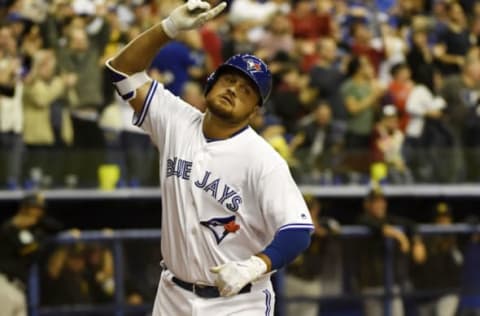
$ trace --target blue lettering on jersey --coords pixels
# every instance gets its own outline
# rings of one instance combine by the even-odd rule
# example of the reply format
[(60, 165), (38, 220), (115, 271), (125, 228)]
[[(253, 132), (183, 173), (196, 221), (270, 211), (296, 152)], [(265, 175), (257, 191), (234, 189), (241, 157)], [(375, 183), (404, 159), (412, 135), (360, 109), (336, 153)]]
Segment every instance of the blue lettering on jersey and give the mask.
[(206, 186), (204, 188), (205, 192), (207, 192), (211, 191), (212, 196), (215, 198), (216, 198), (217, 194), (217, 190), (220, 179), (216, 179), (210, 183)]
[(238, 195), (236, 195), (231, 199), (231, 203), (227, 203), (226, 206), (230, 211), (234, 212), (238, 211), (239, 207), (239, 206), (242, 202), (242, 198)]
[(205, 187), (206, 184), (211, 173), (212, 172), (206, 171), (205, 175), (204, 176), (204, 177), (201, 182), (197, 180), (194, 184), (199, 188), (201, 188)]
[(230, 190), (230, 187), (228, 185), (224, 185), (224, 189), (221, 198), (217, 201), (220, 202), (222, 205), (225, 201), (225, 200), (231, 197), (237, 193), (234, 190)]
[(193, 163), (190, 161), (185, 160), (174, 157), (173, 159), (169, 158), (168, 160), (167, 158), (167, 172), (166, 177), (175, 176), (179, 178), (181, 178), (185, 180), (189, 180), (190, 179), (190, 175), (192, 168)]
[(211, 173), (210, 171), (206, 171), (202, 180), (200, 181), (198, 180), (194, 183), (196, 187), (202, 189), (206, 192), (210, 192), (211, 196), (217, 200), (221, 205), (225, 205), (230, 211), (234, 212), (238, 211), (239, 207), (242, 202), (241, 196), (227, 184), (223, 184), (223, 192), (220, 198), (217, 197), (218, 192), (218, 188), (220, 184), (221, 179), (217, 178), (209, 182), (209, 180)]

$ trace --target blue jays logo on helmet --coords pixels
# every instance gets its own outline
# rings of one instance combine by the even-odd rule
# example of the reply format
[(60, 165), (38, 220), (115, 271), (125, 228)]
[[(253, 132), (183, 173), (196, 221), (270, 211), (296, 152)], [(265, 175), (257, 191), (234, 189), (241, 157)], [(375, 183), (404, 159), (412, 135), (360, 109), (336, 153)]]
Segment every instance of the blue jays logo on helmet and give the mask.
[(205, 95), (209, 92), (216, 80), (223, 70), (229, 68), (238, 70), (252, 80), (256, 87), (261, 99), (261, 106), (265, 103), (271, 93), (272, 85), (272, 75), (265, 62), (253, 55), (249, 54), (238, 54), (231, 57), (214, 72), (208, 77), (205, 89)]
[(213, 218), (209, 220), (205, 221), (201, 221), (200, 224), (208, 228), (213, 234), (218, 245), (229, 233), (235, 233), (241, 227), (235, 223), (235, 216), (230, 216), (228, 217), (221, 217)]

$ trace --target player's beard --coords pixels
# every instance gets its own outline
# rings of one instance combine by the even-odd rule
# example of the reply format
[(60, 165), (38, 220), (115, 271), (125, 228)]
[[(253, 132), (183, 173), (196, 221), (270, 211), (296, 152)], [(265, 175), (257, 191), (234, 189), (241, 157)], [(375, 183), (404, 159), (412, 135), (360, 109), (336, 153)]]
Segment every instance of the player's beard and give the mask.
[(235, 107), (231, 105), (229, 106), (225, 106), (221, 104), (216, 104), (215, 101), (210, 101), (208, 99), (206, 104), (208, 111), (209, 111), (214, 115), (219, 118), (231, 124), (236, 124), (242, 122), (243, 122), (252, 114), (250, 113), (246, 113), (240, 117), (235, 115), (234, 108)]

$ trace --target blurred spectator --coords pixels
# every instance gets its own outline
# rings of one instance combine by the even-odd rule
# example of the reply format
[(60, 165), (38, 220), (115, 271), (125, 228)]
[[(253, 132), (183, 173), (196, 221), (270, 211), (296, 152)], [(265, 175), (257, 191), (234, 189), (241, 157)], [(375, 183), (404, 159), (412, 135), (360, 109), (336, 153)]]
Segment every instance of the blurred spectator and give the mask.
[(47, 268), (48, 274), (46, 282), (47, 291), (44, 294), (44, 303), (47, 305), (64, 305), (87, 304), (93, 303), (92, 293), (86, 275), (86, 270), (85, 247), (83, 244), (74, 244), (68, 246), (62, 247), (56, 250), (49, 258)]
[[(50, 50), (41, 50), (34, 53), (32, 68), (26, 80), (23, 97), (24, 117), (23, 138), (28, 150), (26, 169), (31, 181), (38, 180), (44, 182), (37, 184), (47, 186), (59, 183), (64, 172), (61, 149), (62, 151), (64, 146), (71, 143), (73, 139), (71, 122), (65, 102), (70, 89), (76, 84), (77, 76), (73, 73), (66, 73), (60, 76), (56, 72), (56, 58), (54, 52)], [(32, 179), (32, 173), (35, 168), (42, 174), (42, 179)]]
[(20, 181), (22, 150), (22, 128), (23, 114), (21, 101), (23, 86), (20, 75), (21, 65), (20, 57), (11, 28), (7, 25), (0, 24), (0, 188), (16, 189)]
[(102, 303), (111, 302), (113, 299), (115, 285), (113, 277), (114, 270), (113, 259), (113, 255), (111, 250), (104, 246), (99, 244), (91, 244), (86, 247), (85, 252), (85, 265), (86, 269), (85, 277), (89, 287), (89, 291), (92, 298), (95, 303)]
[(330, 105), (325, 102), (319, 102), (315, 110), (309, 117), (302, 120), (303, 124), (299, 127), (299, 135), (298, 148), (295, 154), (302, 163), (301, 167), (305, 170), (305, 174), (310, 174), (311, 177), (315, 178), (315, 175), (320, 175), (323, 173), (334, 172), (336, 167), (338, 167), (338, 159), (343, 148), (345, 129), (344, 125), (332, 120), (332, 113)]
[[(463, 256), (460, 250), (455, 236), (450, 236), (441, 235), (437, 236), (428, 236), (424, 237), (424, 241), (426, 250), (426, 254), (423, 260), (415, 262), (411, 270), (412, 280), (416, 290), (427, 291), (445, 290), (447, 293), (428, 295), (422, 300), (417, 301), (418, 307), (418, 316), (450, 316), (455, 315), (459, 299), (456, 293), (460, 285), (460, 272), (463, 262)], [(453, 223), (452, 213), (448, 204), (441, 202), (436, 205), (433, 220), (436, 225), (449, 225)]]
[(411, 72), (408, 64), (404, 63), (397, 63), (392, 66), (390, 70), (391, 75), (392, 79), (389, 84), (387, 92), (388, 96), (392, 100), (392, 104), (396, 107), (397, 113), (398, 111), (399, 125), (400, 129), (404, 132), (408, 123), (409, 116), (406, 110), (406, 103), (411, 91), (412, 91), (414, 85), (411, 79)]
[(222, 56), (224, 60), (228, 59), (231, 56), (241, 53), (250, 53), (256, 51), (256, 46), (249, 37), (250, 30), (252, 29), (252, 24), (249, 22), (243, 22), (241, 23), (233, 24), (229, 33), (229, 36), (225, 38), (223, 43), (222, 50)]
[(348, 66), (347, 78), (341, 87), (341, 91), (346, 109), (348, 113), (346, 138), (345, 145), (348, 150), (348, 164), (350, 169), (364, 173), (367, 173), (369, 161), (368, 154), (374, 122), (374, 116), (385, 90), (375, 78), (373, 68), (368, 58), (364, 56), (352, 58)]
[(343, 121), (347, 120), (347, 114), (340, 91), (340, 89), (344, 75), (341, 71), (338, 61), (339, 58), (337, 44), (333, 38), (329, 37), (318, 39), (317, 50), (319, 55), (318, 60), (309, 72), (309, 87), (313, 90), (315, 98), (326, 100), (331, 107), (334, 120)]
[(379, 74), (379, 78), (382, 83), (386, 85), (390, 84), (391, 78), (391, 69), (394, 65), (406, 62), (406, 55), (408, 48), (406, 41), (402, 37), (401, 31), (401, 27), (396, 23), (399, 23), (391, 20), (380, 25), (382, 40), (385, 47), (385, 57), (380, 65)]
[[(311, 238), (311, 242), (310, 247), (292, 262), (287, 268), (287, 274), (285, 280), (285, 293), (286, 297), (305, 296), (314, 299), (318, 299), (322, 293), (322, 281), (321, 276), (323, 263), (325, 262), (327, 245), (330, 241), (332, 237), (339, 233), (341, 228), (338, 222), (334, 219), (320, 216), (321, 206), (317, 199), (311, 196), (306, 196), (305, 199), (314, 223), (315, 229)], [(318, 316), (319, 312), (319, 306), (318, 302), (290, 302), (287, 306), (287, 315)]]
[(28, 272), (30, 267), (38, 257), (43, 248), (46, 237), (59, 231), (62, 229), (62, 225), (52, 218), (48, 217), (45, 213), (45, 201), (43, 195), (37, 192), (28, 193), (23, 197), (17, 213), (1, 225), (0, 232), (0, 303), (2, 315), (8, 316), (27, 315), (27, 308), (25, 295)]
[[(315, 1), (307, 0), (299, 0), (294, 2), (294, 7), (289, 17), (293, 27), (293, 34), (295, 38), (304, 39), (315, 40), (320, 37), (327, 36), (332, 36), (333, 31), (331, 18), (328, 12), (328, 6), (316, 5)], [(319, 5), (323, 3), (318, 0)]]
[[(370, 238), (360, 241), (359, 247), (357, 247), (358, 280), (358, 284), (362, 293), (366, 295), (378, 295), (385, 294), (384, 281), (385, 261), (384, 263), (386, 249), (385, 238), (389, 238), (393, 239), (394, 245), (393, 249), (394, 253), (394, 276), (392, 293), (393, 297), (392, 304), (392, 316), (404, 315), (404, 309), (400, 293), (404, 284), (407, 280), (408, 257), (411, 252), (414, 262), (421, 261), (425, 255), (425, 251), (424, 246), (420, 238), (416, 233), (416, 228), (414, 223), (406, 219), (388, 214), (388, 207), (387, 202), (383, 193), (379, 188), (373, 187), (365, 198), (364, 205), (365, 211), (358, 219), (358, 224), (367, 226), (371, 229), (373, 234)], [(364, 301), (364, 315), (369, 316), (374, 316), (383, 315), (383, 300), (379, 298), (366, 298)], [(405, 230), (405, 232), (396, 226), (402, 226)]]
[(421, 82), (425, 80), (424, 78), (429, 76), (433, 73), (434, 69), (434, 59), (431, 48), (429, 44), (429, 29), (427, 29), (425, 25), (421, 27), (415, 28), (412, 31), (412, 44), (409, 51), (407, 55), (407, 62), (411, 71), (413, 81), (417, 82), (419, 81)]
[(100, 31), (91, 35), (84, 29), (86, 20), (74, 19), (67, 29), (67, 47), (57, 47), (58, 64), (62, 73), (75, 73), (78, 78), (68, 98), (72, 119), (74, 134), (74, 150), (71, 157), (73, 173), (78, 177), (79, 186), (95, 186), (97, 178), (97, 169), (102, 159), (103, 136), (97, 122), (99, 113), (103, 106), (102, 71), (99, 65), (103, 51), (108, 39), (104, 33), (108, 32), (107, 25), (100, 20)]
[(191, 78), (198, 81), (206, 76), (206, 64), (205, 55), (202, 51), (202, 45), (199, 33), (195, 30), (193, 31), (185, 32), (180, 35), (176, 41), (172, 41), (162, 48), (152, 62), (150, 72), (154, 78), (158, 78), (165, 86), (169, 90), (179, 97), (185, 84)]
[(346, 143), (348, 148), (357, 149), (364, 149), (368, 148), (370, 141), (370, 136), (374, 122), (374, 113), (379, 104), (380, 98), (383, 97), (385, 90), (375, 78), (372, 66), (367, 57), (354, 57), (350, 62), (348, 66), (347, 80), (341, 85), (341, 90), (346, 108), (349, 114), (347, 123), (348, 127)]
[[(441, 93), (446, 102), (446, 106), (445, 113), (447, 122), (452, 131), (455, 143), (455, 149), (457, 154), (455, 168), (457, 175), (456, 180), (463, 179), (469, 181), (475, 181), (480, 179), (478, 169), (479, 165), (475, 160), (479, 158), (475, 153), (478, 143), (478, 134), (474, 133), (479, 128), (478, 121), (477, 106), (480, 99), (480, 59), (478, 54), (478, 50), (473, 50), (465, 57), (465, 61), (460, 74), (451, 76), (445, 80)], [(459, 176), (461, 170), (465, 177)]]
[(453, 139), (443, 120), (443, 112), (446, 106), (446, 102), (438, 93), (441, 88), (442, 82), (442, 77), (439, 73), (430, 69), (420, 73), (414, 79), (415, 85), (407, 100), (406, 108), (410, 118), (406, 131), (406, 158), (407, 164), (411, 167), (415, 181), (420, 182), (444, 182), (452, 178), (452, 145)]
[(437, 42), (433, 50), (434, 56), (439, 62), (439, 68), (442, 74), (445, 75), (459, 73), (461, 68), (465, 61), (464, 57), (471, 46), (477, 43), (472, 43), (470, 33), (468, 29), (467, 21), (462, 6), (457, 2), (453, 1), (447, 3), (447, 14), (448, 18), (444, 27), (440, 29), (437, 35)]
[(480, 221), (478, 216), (471, 215), (467, 218), (466, 222), (476, 228), (473, 233), (467, 237), (468, 239), (465, 246), (464, 253), (464, 263), (461, 278), (461, 295), (458, 312), (457, 311), (458, 316), (480, 316), (480, 271), (478, 268), (480, 265)]
[(354, 56), (363, 56), (367, 57), (371, 64), (374, 70), (374, 74), (372, 75), (377, 75), (379, 72), (380, 65), (382, 61), (385, 57), (385, 49), (383, 41), (379, 38), (375, 38), (371, 30), (365, 22), (354, 22), (351, 26), (351, 51)]
[[(399, 127), (398, 113), (395, 105), (385, 105), (381, 110), (381, 115), (379, 120), (374, 129), (372, 137), (372, 154), (373, 164), (371, 167), (371, 173), (372, 179), (377, 181), (384, 179), (393, 184), (404, 184), (412, 182), (412, 178), (409, 170), (405, 162), (402, 154), (402, 150), (405, 136)], [(386, 169), (385, 174), (380, 175), (375, 173), (381, 171), (377, 168)]]
[(304, 104), (302, 97), (302, 93), (307, 89), (308, 79), (293, 63), (285, 66), (277, 74), (278, 81), (276, 86), (271, 95), (270, 100), (273, 111), (276, 116), (281, 119), (281, 123), (288, 133), (293, 133), (295, 129), (298, 120), (309, 111), (308, 104)]
[(291, 53), (295, 48), (295, 42), (293, 36), (291, 24), (286, 15), (278, 14), (271, 18), (270, 22), (268, 24), (265, 31), (258, 41), (256, 54), (261, 58), (266, 60), (270, 60), (280, 52)]

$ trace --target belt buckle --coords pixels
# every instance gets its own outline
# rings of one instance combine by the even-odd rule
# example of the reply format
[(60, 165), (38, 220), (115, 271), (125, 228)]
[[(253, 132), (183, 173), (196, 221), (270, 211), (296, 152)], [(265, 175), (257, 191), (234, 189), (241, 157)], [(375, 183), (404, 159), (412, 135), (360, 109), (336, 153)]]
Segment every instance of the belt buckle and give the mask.
[(195, 283), (193, 283), (192, 290), (192, 291), (195, 295), (199, 295), (197, 294), (197, 290), (200, 290), (205, 288), (206, 286), (201, 284)]

